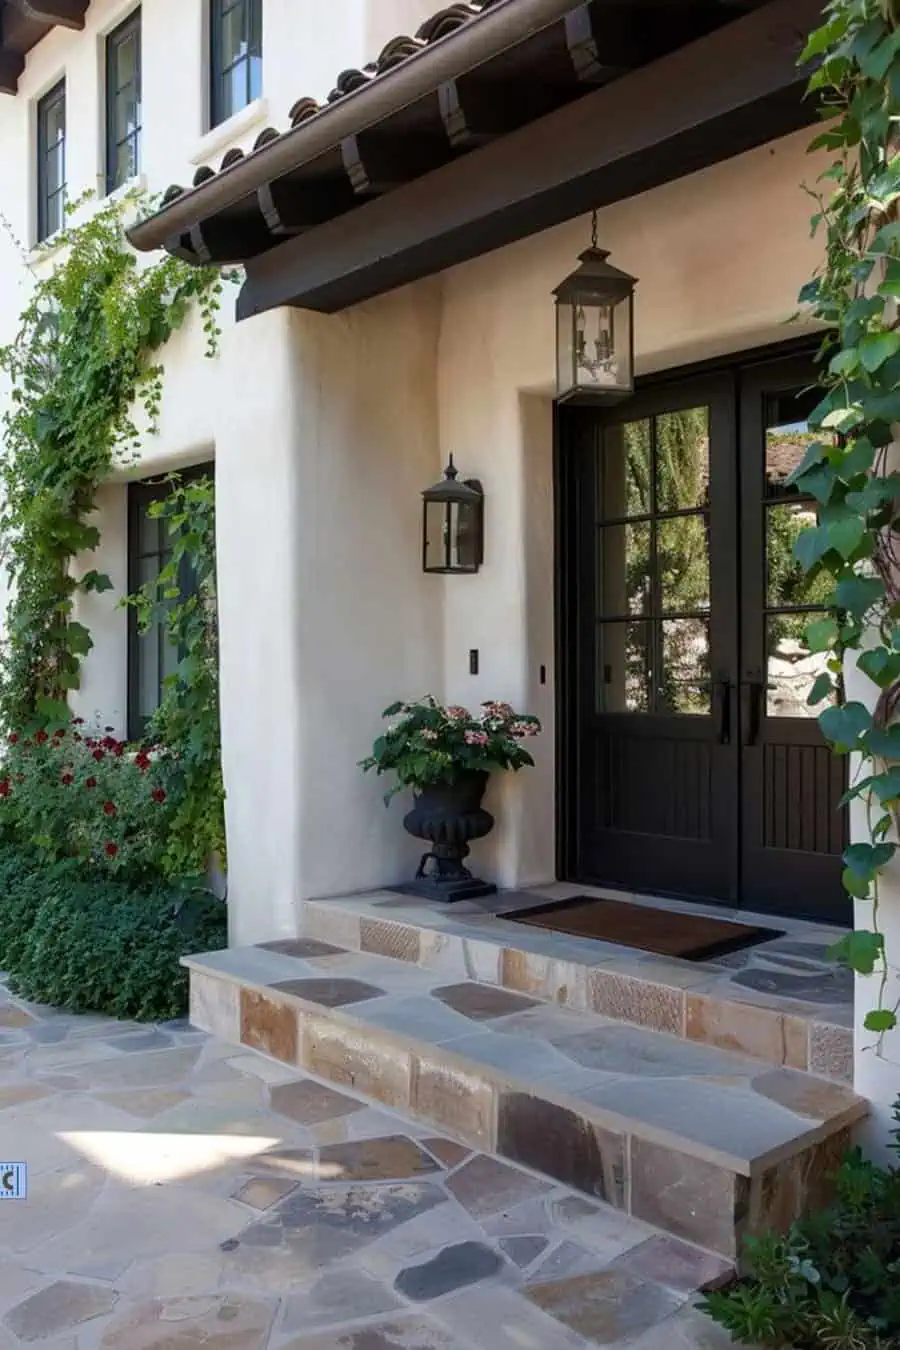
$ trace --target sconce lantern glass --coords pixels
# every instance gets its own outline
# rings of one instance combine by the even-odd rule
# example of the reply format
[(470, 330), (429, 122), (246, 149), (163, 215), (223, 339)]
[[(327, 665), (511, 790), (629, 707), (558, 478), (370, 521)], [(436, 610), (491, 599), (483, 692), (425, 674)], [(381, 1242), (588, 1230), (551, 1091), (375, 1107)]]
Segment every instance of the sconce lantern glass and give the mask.
[(580, 266), (556, 288), (557, 320), (557, 395), (560, 401), (577, 401), (595, 403), (615, 403), (634, 394), (633, 296), (636, 279), (607, 262), (608, 253), (596, 247), (596, 224), (593, 246), (580, 255)]
[(483, 562), (483, 519), (484, 495), (480, 482), (474, 479), (459, 480), (452, 455), (441, 481), (423, 492), (423, 570), (427, 573), (450, 574), (476, 573)]

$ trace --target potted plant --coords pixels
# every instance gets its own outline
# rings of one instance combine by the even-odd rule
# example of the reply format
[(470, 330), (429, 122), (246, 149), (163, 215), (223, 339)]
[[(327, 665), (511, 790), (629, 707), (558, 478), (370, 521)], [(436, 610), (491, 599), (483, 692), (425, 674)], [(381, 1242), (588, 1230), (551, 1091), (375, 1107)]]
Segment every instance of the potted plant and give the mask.
[(485, 837), (494, 826), (494, 819), (481, 805), (490, 772), (517, 770), (534, 764), (522, 741), (539, 734), (542, 726), (536, 717), (516, 713), (508, 703), (486, 701), (476, 715), (458, 705), (444, 706), (430, 695), (415, 702), (397, 702), (385, 710), (383, 717), (396, 720), (375, 742), (371, 755), (360, 762), (363, 770), (394, 774), (397, 780), (385, 797), (386, 806), (396, 794), (409, 787), (414, 791), (414, 807), (404, 818), (404, 827), (412, 836), (431, 842), (432, 848), (422, 857), (414, 883), (402, 889), (412, 893), (449, 901), (490, 894), (497, 888), (473, 877), (464, 864), (471, 840)]

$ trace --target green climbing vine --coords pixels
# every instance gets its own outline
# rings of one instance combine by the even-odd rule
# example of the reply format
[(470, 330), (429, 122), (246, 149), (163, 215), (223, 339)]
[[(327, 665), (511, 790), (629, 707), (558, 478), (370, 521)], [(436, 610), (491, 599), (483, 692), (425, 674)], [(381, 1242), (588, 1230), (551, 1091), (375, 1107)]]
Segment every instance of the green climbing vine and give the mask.
[[(892, 444), (900, 417), (900, 156), (900, 9), (895, 0), (831, 0), (824, 10), (825, 23), (811, 35), (801, 60), (817, 62), (809, 82), (810, 96), (820, 99), (825, 126), (810, 148), (831, 152), (832, 162), (819, 177), (812, 227), (825, 236), (825, 258), (819, 273), (803, 288), (800, 299), (829, 328), (821, 352), (823, 397), (810, 421), (818, 433), (791, 479), (818, 501), (818, 521), (795, 540), (795, 556), (808, 572), (831, 583), (826, 599), (832, 614), (809, 625), (806, 644), (827, 663), (809, 696), (811, 706), (829, 702), (819, 719), (823, 733), (839, 754), (857, 753), (860, 765), (846, 798), (862, 800), (868, 822), (868, 840), (851, 844), (844, 854), (844, 885), (852, 897), (871, 903), (872, 925), (847, 935), (836, 953), (858, 973), (881, 975), (878, 1003), (865, 1017), (866, 1028), (882, 1035), (897, 1026), (900, 1007), (888, 999), (888, 963), (879, 918), (880, 874), (897, 854), (896, 832), (900, 819), (900, 724), (894, 720), (900, 701), (900, 467)], [(873, 710), (842, 692), (848, 655), (880, 691)]]
[[(195, 269), (172, 257), (141, 266), (125, 239), (125, 222), (143, 200), (134, 193), (101, 204), (83, 223), (70, 224), (53, 238), (52, 255), (39, 264), (14, 342), (0, 350), (0, 368), (11, 386), (0, 455), (0, 542), (12, 585), (0, 671), (0, 717), (8, 730), (63, 726), (69, 719), (67, 695), (79, 686), (81, 665), (93, 643), (88, 629), (74, 617), (78, 594), (111, 590), (110, 578), (93, 568), (79, 573), (76, 562), (95, 550), (101, 538), (93, 517), (98, 488), (111, 472), (136, 454), (140, 435), (137, 418), (142, 408), (151, 430), (160, 410), (163, 372), (156, 355), (196, 305), (200, 307), (210, 355), (215, 352), (219, 332), (216, 319), (224, 279), (216, 269)], [(72, 206), (67, 219), (76, 220), (85, 198)]]
[(170, 542), (171, 554), (161, 573), (126, 601), (136, 609), (140, 631), (145, 632), (158, 622), (165, 625), (167, 636), (179, 659), (174, 672), (166, 678), (161, 703), (148, 728), (147, 738), (175, 752), (170, 769), (176, 780), (175, 807), (161, 864), (167, 875), (181, 877), (204, 873), (212, 856), (225, 861), (224, 793), (221, 763), (214, 483), (209, 476), (186, 482), (177, 475), (170, 476), (170, 495), (149, 507), (150, 515), (160, 519)]

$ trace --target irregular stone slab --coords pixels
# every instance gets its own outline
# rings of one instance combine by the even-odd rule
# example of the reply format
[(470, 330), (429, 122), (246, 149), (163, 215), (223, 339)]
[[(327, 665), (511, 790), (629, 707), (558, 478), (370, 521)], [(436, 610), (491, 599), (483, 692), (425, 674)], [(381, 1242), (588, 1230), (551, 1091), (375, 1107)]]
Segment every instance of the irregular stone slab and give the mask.
[(145, 1091), (116, 1091), (100, 1092), (96, 1094), (97, 1099), (139, 1118), (150, 1119), (181, 1104), (188, 1099), (189, 1093), (179, 1090), (149, 1089)]
[(297, 1182), (293, 1180), (270, 1177), (254, 1177), (230, 1194), (231, 1198), (259, 1210), (266, 1210), (282, 1200), (296, 1188)]
[(447, 1188), (471, 1215), (476, 1218), (496, 1213), (545, 1193), (551, 1189), (549, 1185), (518, 1169), (486, 1156), (478, 1156), (461, 1168), (448, 1179)]
[(21, 1084), (0, 1088), (0, 1110), (13, 1107), (51, 1095), (49, 1089), (33, 1084)]
[(519, 1268), (524, 1270), (536, 1260), (546, 1249), (548, 1245), (548, 1239), (542, 1236), (534, 1235), (521, 1235), (500, 1240), (499, 1246), (504, 1252)]
[(303, 1148), (282, 1148), (270, 1150), (264, 1153), (255, 1155), (252, 1159), (253, 1171), (284, 1176), (293, 1177), (297, 1180), (308, 1179), (314, 1175), (314, 1155), (312, 1150)]
[(306, 960), (336, 955), (345, 954), (346, 949), (317, 939), (309, 938), (300, 939), (284, 939), (258, 944), (262, 950), (270, 951)]
[(713, 1250), (728, 1259), (736, 1258), (738, 1244), (737, 1229), (748, 1213), (750, 1196), (748, 1179), (702, 1159), (683, 1154), (653, 1142), (631, 1137), (631, 1212), (635, 1217)]
[(320, 1149), (317, 1173), (320, 1179), (340, 1182), (378, 1180), (401, 1180), (441, 1170), (432, 1157), (410, 1139), (403, 1136), (394, 1135), (326, 1146)]
[(69, 1025), (63, 1021), (59, 1023), (52, 1021), (42, 1023), (35, 1023), (26, 1029), (30, 1040), (38, 1044), (57, 1044), (65, 1040), (69, 1033)]
[(281, 1347), (281, 1350), (464, 1350), (460, 1342), (447, 1330), (424, 1319), (412, 1318), (399, 1321), (379, 1324), (341, 1333), (340, 1331), (292, 1341)]
[(100, 1343), (101, 1350), (202, 1350), (261, 1350), (265, 1347), (273, 1314), (272, 1306), (235, 1295), (213, 1295), (206, 1297), (188, 1297), (165, 1300), (158, 1299), (139, 1306), (107, 1329)]
[(12, 1029), (27, 1028), (33, 1026), (36, 1019), (29, 1012), (11, 1004), (0, 1008), (0, 1027)]
[(240, 1039), (242, 1044), (261, 1051), (283, 1062), (294, 1064), (298, 1063), (298, 1017), (296, 1008), (269, 998), (255, 991), (242, 987), (240, 991)]
[(33, 1294), (6, 1314), (3, 1322), (21, 1340), (28, 1342), (45, 1340), (112, 1311), (117, 1301), (118, 1295), (111, 1290), (91, 1285), (60, 1280)]
[(447, 1201), (447, 1197), (437, 1186), (427, 1183), (319, 1188), (296, 1192), (266, 1214), (266, 1218), (244, 1230), (238, 1237), (241, 1247), (285, 1248), (292, 1260), (315, 1270), (329, 1261), (347, 1256), (421, 1214)]
[[(125, 1087), (131, 1084), (139, 1089), (181, 1083), (190, 1073), (200, 1056), (200, 1046), (194, 1046), (160, 1051), (146, 1057), (117, 1056), (109, 1047), (103, 1046), (105, 1055), (114, 1057), (78, 1064), (77, 1072), (84, 1086), (102, 1088)], [(97, 1045), (94, 1041), (87, 1045)]]
[(836, 967), (829, 971), (805, 976), (752, 967), (735, 975), (732, 983), (753, 990), (814, 1004), (835, 1004), (852, 1001), (854, 973), (846, 968)]
[(617, 1208), (624, 1206), (624, 1138), (602, 1128), (571, 1110), (527, 1094), (510, 1092), (502, 1095), (499, 1103), (497, 1152), (510, 1159), (601, 1199)]
[(524, 1292), (538, 1307), (577, 1333), (600, 1345), (611, 1345), (637, 1336), (660, 1323), (677, 1310), (682, 1300), (678, 1295), (657, 1285), (640, 1281), (620, 1270), (609, 1269), (601, 1272), (529, 1287)]
[(115, 1049), (127, 1053), (134, 1053), (159, 1050), (170, 1048), (173, 1044), (172, 1038), (158, 1030), (152, 1030), (109, 1038), (106, 1043), (110, 1045)]
[(807, 1023), (803, 1018), (782, 1013), (778, 1008), (733, 1001), (729, 996), (730, 985), (724, 985), (719, 998), (688, 992), (686, 1007), (686, 1034), (688, 1039), (731, 1050), (776, 1064), (785, 1063), (800, 1070), (807, 1067)]
[(462, 983), (433, 990), (433, 996), (457, 1012), (474, 1021), (483, 1021), (518, 1013), (537, 1005), (537, 1000), (500, 988), (473, 983)]
[(849, 1088), (785, 1069), (771, 1071), (753, 1079), (752, 1086), (754, 1091), (801, 1116), (822, 1121), (842, 1115), (844, 1111), (853, 1109), (858, 1106), (858, 1098)]
[(363, 1103), (312, 1080), (306, 1079), (295, 1082), (279, 1083), (271, 1088), (270, 1101), (273, 1110), (303, 1125), (314, 1125), (363, 1110)]
[(302, 1332), (393, 1312), (402, 1306), (399, 1300), (389, 1288), (363, 1271), (355, 1270), (342, 1270), (323, 1275), (308, 1291), (300, 1295), (290, 1295), (286, 1301), (279, 1332), (283, 1334)]
[(331, 1008), (350, 1005), (370, 1000), (384, 995), (384, 990), (360, 980), (335, 978), (331, 979), (304, 979), (273, 982), (271, 988)]
[(416, 1303), (429, 1301), (456, 1290), (492, 1277), (503, 1269), (503, 1260), (492, 1248), (480, 1243), (470, 1241), (447, 1247), (425, 1263), (401, 1270), (394, 1283), (394, 1289)]
[[(476, 1350), (589, 1350), (584, 1339), (540, 1311), (525, 1298), (495, 1282), (489, 1285), (476, 1285), (448, 1297), (434, 1308), (434, 1315)], [(626, 1350), (633, 1350), (630, 1342)]]
[(735, 1350), (735, 1344), (729, 1332), (693, 1307), (688, 1306), (645, 1333), (636, 1340), (629, 1341), (627, 1350)]
[(448, 1139), (430, 1137), (422, 1141), (426, 1148), (442, 1163), (449, 1168), (455, 1167), (471, 1155), (471, 1149), (464, 1145)]
[(541, 1284), (590, 1273), (601, 1269), (609, 1264), (607, 1253), (601, 1249), (591, 1249), (576, 1242), (565, 1240), (556, 1247), (530, 1276), (529, 1283)]
[(650, 1281), (687, 1294), (718, 1288), (733, 1279), (735, 1271), (732, 1263), (689, 1245), (669, 1235), (657, 1235), (634, 1247), (615, 1262), (615, 1266), (638, 1278)]

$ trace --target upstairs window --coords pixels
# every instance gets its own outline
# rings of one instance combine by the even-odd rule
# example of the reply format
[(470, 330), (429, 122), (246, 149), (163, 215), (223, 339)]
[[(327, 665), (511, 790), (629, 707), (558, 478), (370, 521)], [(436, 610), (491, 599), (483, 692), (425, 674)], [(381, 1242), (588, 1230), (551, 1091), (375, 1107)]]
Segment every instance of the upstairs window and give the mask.
[(211, 0), (211, 126), (217, 126), (262, 95), (262, 0)]
[(141, 14), (138, 10), (108, 36), (106, 44), (106, 154), (107, 192), (112, 192), (140, 172), (141, 129)]
[(37, 214), (37, 239), (40, 244), (63, 226), (66, 188), (65, 147), (66, 123), (66, 88), (64, 79), (39, 101), (37, 108), (37, 187), (38, 191)]

